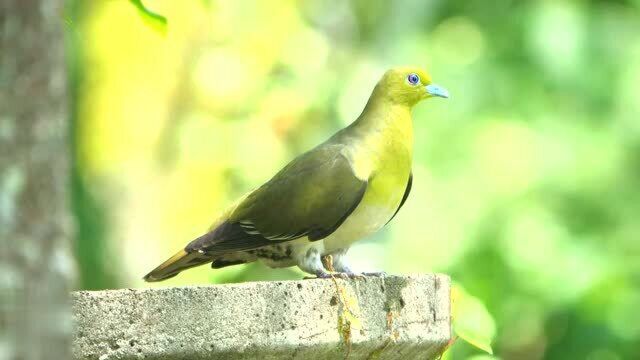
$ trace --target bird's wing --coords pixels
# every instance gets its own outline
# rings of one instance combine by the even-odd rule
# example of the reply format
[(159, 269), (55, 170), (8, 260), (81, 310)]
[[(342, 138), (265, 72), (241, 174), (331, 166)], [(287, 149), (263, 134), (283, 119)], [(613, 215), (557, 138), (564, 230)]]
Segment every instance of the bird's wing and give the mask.
[(207, 253), (218, 253), (252, 249), (279, 242), (288, 241), (306, 236), (313, 241), (321, 239), (331, 234), (340, 226), (359, 204), (367, 188), (367, 180), (362, 180), (355, 176), (349, 160), (342, 153), (342, 145), (329, 145), (319, 147), (304, 154), (291, 162), (269, 181), (243, 199), (231, 213), (226, 221), (210, 232), (187, 246), (187, 251), (199, 251)]
[(387, 222), (387, 224), (395, 217), (402, 207), (407, 199), (411, 191), (412, 185), (412, 181), (413, 177), (412, 173), (410, 173), (406, 187), (401, 201), (398, 207), (393, 215)]

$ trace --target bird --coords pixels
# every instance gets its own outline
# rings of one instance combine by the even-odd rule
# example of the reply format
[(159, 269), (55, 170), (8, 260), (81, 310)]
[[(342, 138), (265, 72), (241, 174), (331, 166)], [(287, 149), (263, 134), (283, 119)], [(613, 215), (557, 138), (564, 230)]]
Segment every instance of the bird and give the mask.
[[(259, 261), (272, 268), (297, 266), (303, 271), (319, 278), (327, 278), (334, 274), (348, 277), (363, 276), (351, 268), (347, 259), (347, 252), (353, 243), (378, 231), (393, 219), (408, 198), (412, 185), (413, 127), (412, 108), (422, 100), (435, 97), (448, 98), (450, 93), (444, 88), (433, 83), (430, 74), (421, 67), (406, 66), (388, 69), (375, 86), (361, 114), (349, 125), (338, 131), (327, 140), (295, 158), (261, 186), (241, 197), (231, 205), (215, 220), (206, 233), (190, 242), (182, 249), (144, 276), (144, 281), (153, 282), (168, 279), (189, 268), (210, 263), (213, 269)], [(332, 260), (330, 267), (321, 260), (329, 254)]]

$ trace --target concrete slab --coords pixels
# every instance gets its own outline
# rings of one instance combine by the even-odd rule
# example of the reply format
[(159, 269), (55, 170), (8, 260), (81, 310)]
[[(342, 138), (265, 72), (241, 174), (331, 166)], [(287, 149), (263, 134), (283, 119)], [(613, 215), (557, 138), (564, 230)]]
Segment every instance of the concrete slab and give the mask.
[(75, 331), (73, 354), (75, 359), (337, 359), (432, 359), (437, 357), (451, 338), (450, 321), (450, 280), (446, 275), (425, 275), (374, 277), (346, 280), (319, 279), (275, 282), (258, 282), (209, 286), (107, 291), (80, 291), (72, 294)]

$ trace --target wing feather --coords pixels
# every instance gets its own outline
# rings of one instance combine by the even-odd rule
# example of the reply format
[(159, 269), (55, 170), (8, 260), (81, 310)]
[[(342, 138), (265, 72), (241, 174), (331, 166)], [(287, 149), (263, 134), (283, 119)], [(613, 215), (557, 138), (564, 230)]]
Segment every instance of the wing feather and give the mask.
[(230, 214), (229, 219), (191, 243), (184, 249), (188, 252), (197, 251), (212, 255), (254, 249), (264, 246), (297, 239), (306, 236), (313, 241), (327, 237), (339, 227), (361, 202), (367, 187), (367, 182), (355, 176), (349, 161), (341, 152), (341, 146), (332, 145), (317, 148), (295, 159), (278, 173), (269, 181), (243, 199)]
[(412, 172), (409, 176), (407, 184), (401, 201), (398, 207), (393, 215), (387, 222), (387, 224), (395, 217), (402, 207), (406, 201), (411, 191), (413, 177)]

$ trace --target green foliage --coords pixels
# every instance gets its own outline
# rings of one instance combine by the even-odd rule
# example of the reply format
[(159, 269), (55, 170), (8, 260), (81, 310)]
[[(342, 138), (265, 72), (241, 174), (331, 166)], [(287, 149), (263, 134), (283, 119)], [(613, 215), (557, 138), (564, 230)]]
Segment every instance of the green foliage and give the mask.
[[(75, 237), (73, 242), (79, 274), (78, 283), (73, 285), (80, 289), (93, 290), (116, 288), (119, 284), (119, 275), (116, 270), (120, 264), (118, 257), (114, 256), (110, 245), (108, 213), (107, 205), (98, 199), (95, 194), (83, 179), (81, 154), (76, 151), (71, 151), (70, 180), (69, 184), (71, 197), (70, 205), (73, 216), (74, 232)], [(68, 61), (68, 75), (70, 106), (70, 124), (68, 137), (70, 141), (70, 148), (76, 150), (81, 141), (78, 130), (82, 121), (79, 112), (79, 106), (85, 99), (86, 94), (80, 91), (84, 86), (85, 76), (85, 55), (83, 46), (81, 46), (83, 18), (86, 4), (80, 1), (69, 1), (66, 8), (65, 29), (66, 54)]]
[(499, 360), (499, 358), (490, 355), (486, 355), (482, 354), (484, 355), (476, 355), (469, 357), (466, 358), (466, 360)]
[(487, 310), (483, 303), (477, 298), (469, 294), (460, 286), (456, 284), (452, 288), (452, 313), (453, 319), (452, 326), (455, 335), (474, 346), (493, 355), (493, 351), (491, 344), (495, 336), (496, 328), (494, 320)]
[(166, 35), (167, 29), (167, 18), (150, 10), (142, 3), (142, 0), (129, 0), (136, 8), (142, 19), (147, 25), (162, 35)]

